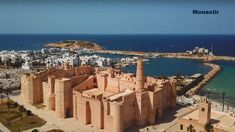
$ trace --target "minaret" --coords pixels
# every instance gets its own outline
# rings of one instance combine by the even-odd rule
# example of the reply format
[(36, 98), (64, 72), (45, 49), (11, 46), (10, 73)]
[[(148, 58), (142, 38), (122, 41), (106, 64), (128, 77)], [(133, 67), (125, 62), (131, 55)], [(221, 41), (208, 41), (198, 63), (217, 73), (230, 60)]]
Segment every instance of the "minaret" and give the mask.
[(145, 83), (144, 78), (144, 67), (143, 63), (142, 58), (138, 58), (137, 62), (136, 77), (136, 90), (137, 92), (141, 92), (144, 91), (144, 81)]

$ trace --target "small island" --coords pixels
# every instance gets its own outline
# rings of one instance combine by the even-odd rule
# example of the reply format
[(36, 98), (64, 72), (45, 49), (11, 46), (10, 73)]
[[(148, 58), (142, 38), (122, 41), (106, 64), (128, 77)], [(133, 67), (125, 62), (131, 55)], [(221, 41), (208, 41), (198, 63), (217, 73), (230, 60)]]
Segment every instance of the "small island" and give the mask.
[(95, 51), (99, 50), (102, 50), (103, 48), (99, 45), (95, 43), (87, 41), (79, 40), (68, 40), (64, 41), (52, 43), (49, 43), (44, 46), (46, 47), (61, 48), (77, 49), (86, 49), (97, 50)]

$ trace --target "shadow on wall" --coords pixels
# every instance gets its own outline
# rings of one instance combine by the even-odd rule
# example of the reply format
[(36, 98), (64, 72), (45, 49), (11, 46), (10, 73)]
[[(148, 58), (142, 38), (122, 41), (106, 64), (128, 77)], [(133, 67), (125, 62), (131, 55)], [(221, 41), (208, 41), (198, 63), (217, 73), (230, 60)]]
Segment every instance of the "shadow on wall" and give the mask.
[[(158, 124), (168, 123), (176, 119), (177, 117), (176, 115), (178, 110), (182, 109), (183, 108), (188, 106), (176, 105), (176, 108), (174, 109), (169, 109), (164, 112), (162, 118), (158, 120), (157, 118), (156, 121), (154, 125), (147, 125), (143, 127), (134, 126), (129, 128), (124, 131), (127, 132), (140, 132), (139, 128), (140, 129), (142, 129), (146, 127), (147, 132), (149, 131), (148, 127), (152, 127), (153, 129), (156, 128), (156, 130), (158, 129), (154, 126)], [(158, 119), (157, 115), (156, 113), (156, 116)]]

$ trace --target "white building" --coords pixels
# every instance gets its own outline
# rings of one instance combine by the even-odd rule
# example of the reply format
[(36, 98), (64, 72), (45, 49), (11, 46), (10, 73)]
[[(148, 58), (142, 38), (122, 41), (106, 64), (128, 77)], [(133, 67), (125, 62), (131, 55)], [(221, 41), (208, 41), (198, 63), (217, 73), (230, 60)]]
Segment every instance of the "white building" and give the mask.
[(27, 70), (31, 70), (33, 68), (32, 64), (28, 61), (27, 61), (22, 65), (22, 69)]

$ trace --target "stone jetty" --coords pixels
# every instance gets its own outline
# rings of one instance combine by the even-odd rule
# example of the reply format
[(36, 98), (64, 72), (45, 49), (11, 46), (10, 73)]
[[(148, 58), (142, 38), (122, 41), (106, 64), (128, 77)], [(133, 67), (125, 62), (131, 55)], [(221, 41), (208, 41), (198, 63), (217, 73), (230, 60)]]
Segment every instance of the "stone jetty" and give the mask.
[(192, 96), (196, 94), (198, 94), (199, 91), (210, 81), (218, 74), (221, 70), (220, 66), (212, 63), (203, 63), (206, 65), (211, 67), (212, 69), (210, 72), (205, 75), (203, 80), (196, 86), (190, 90), (186, 93), (187, 95)]

